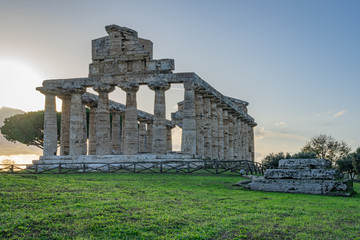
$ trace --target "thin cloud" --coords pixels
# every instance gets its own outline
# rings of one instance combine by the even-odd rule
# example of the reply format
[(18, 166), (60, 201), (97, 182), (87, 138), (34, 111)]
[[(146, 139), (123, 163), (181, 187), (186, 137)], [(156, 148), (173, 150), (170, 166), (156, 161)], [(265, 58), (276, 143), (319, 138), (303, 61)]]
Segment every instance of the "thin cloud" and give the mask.
[(254, 134), (255, 136), (255, 140), (260, 140), (266, 138), (270, 138), (285, 139), (289, 139), (304, 140), (308, 140), (308, 138), (303, 136), (289, 133), (280, 132), (274, 131), (270, 131), (266, 130), (262, 127), (256, 127), (255, 130)]
[(347, 112), (346, 108), (345, 110), (340, 111), (334, 114), (333, 116), (334, 118), (339, 117), (343, 115)]

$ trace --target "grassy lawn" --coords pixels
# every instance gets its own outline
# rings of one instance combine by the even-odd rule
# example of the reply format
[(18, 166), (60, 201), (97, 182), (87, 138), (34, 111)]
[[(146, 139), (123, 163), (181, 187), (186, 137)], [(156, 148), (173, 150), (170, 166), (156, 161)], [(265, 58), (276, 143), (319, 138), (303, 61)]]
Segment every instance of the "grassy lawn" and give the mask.
[[(0, 239), (360, 239), (360, 195), (349, 198), (296, 194), (255, 192), (232, 186), (232, 184), (240, 180), (239, 176), (225, 175), (216, 175), (146, 174), (108, 174), (95, 173), (91, 174), (43, 175), (0, 175)], [(355, 184), (355, 190), (360, 193), (360, 184)]]

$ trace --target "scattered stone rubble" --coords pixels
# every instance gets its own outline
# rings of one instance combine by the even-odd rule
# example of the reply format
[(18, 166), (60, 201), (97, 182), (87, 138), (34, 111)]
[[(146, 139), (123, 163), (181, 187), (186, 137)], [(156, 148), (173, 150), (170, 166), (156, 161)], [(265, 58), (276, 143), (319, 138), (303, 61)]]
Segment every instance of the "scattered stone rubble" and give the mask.
[(338, 170), (331, 168), (331, 163), (329, 160), (319, 159), (284, 159), (279, 161), (279, 169), (267, 169), (263, 177), (253, 177), (252, 180), (245, 180), (238, 183), (235, 185), (243, 186), (251, 190), (256, 190), (274, 192), (297, 193), (315, 194), (337, 196), (350, 196), (354, 194), (352, 181), (344, 178), (343, 174)]

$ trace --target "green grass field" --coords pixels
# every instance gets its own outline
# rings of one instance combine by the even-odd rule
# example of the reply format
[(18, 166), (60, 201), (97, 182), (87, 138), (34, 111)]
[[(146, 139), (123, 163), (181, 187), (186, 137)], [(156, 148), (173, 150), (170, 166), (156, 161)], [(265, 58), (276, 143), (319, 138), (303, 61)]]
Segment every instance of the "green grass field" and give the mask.
[[(41, 175), (0, 175), (0, 239), (360, 239), (360, 195), (349, 198), (296, 194), (255, 192), (232, 186), (232, 184), (240, 180), (239, 176), (221, 175), (141, 174), (95, 174)], [(360, 193), (360, 184), (355, 184), (355, 190)]]

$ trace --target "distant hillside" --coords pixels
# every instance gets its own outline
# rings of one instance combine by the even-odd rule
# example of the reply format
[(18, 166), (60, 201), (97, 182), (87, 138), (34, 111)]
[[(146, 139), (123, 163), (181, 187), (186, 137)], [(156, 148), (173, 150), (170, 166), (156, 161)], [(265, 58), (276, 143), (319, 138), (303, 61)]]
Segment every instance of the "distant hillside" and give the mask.
[[(4, 138), (2, 134), (0, 132), (0, 155), (8, 155), (29, 154), (41, 154), (41, 149), (38, 148), (33, 146), (27, 146), (23, 144), (19, 143), (14, 143), (10, 142)], [(0, 126), (2, 126), (5, 119), (11, 116), (24, 113), (24, 111), (17, 109), (5, 107), (1, 107), (3, 108), (0, 108)]]
[(3, 124), (3, 120), (4, 122), (5, 118), (7, 118), (14, 115), (19, 114), (21, 114), (25, 112), (19, 109), (10, 108), (6, 107), (2, 107), (1, 109), (0, 107), (0, 126), (4, 125)]

